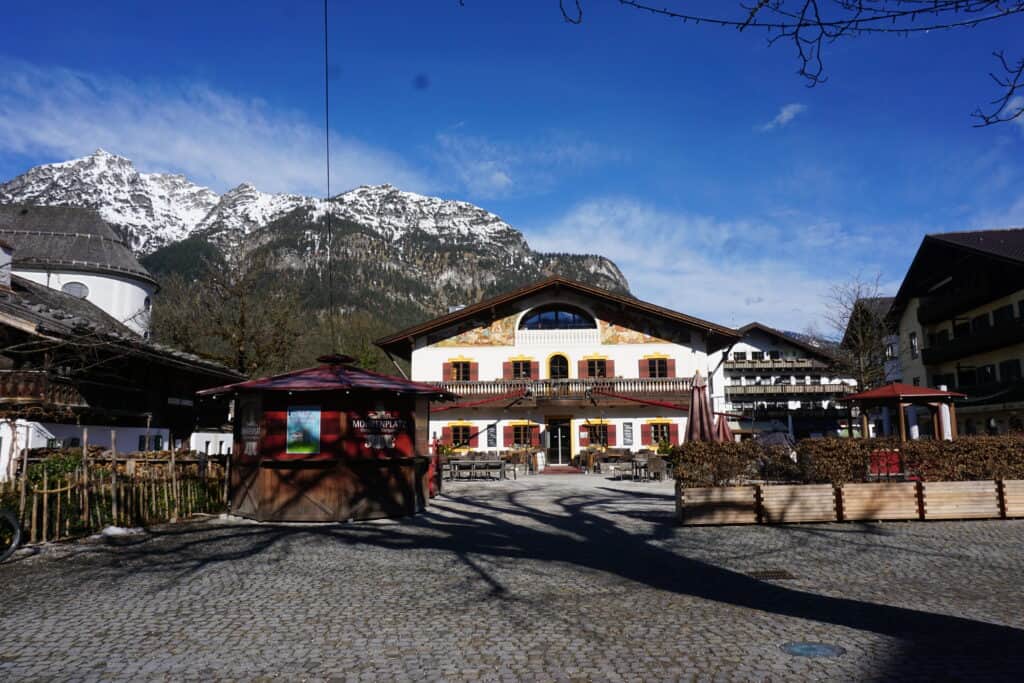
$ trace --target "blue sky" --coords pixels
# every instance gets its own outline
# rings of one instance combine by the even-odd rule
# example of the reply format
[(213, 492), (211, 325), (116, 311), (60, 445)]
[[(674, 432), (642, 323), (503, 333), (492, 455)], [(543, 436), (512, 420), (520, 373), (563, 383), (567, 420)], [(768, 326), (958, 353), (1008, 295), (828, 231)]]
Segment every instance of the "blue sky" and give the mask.
[[(474, 202), (502, 216), (541, 250), (600, 252), (618, 262), (638, 296), (725, 324), (741, 325), (754, 319), (790, 329), (827, 328), (822, 316), (828, 285), (857, 273), (879, 273), (890, 288), (896, 287), (924, 233), (1024, 224), (1024, 124), (973, 129), (969, 113), (998, 94), (986, 75), (995, 65), (991, 50), (1004, 48), (1016, 59), (1024, 18), (967, 31), (850, 40), (827, 48), (828, 84), (806, 88), (790, 45), (767, 46), (764, 37), (671, 21), (636, 12), (610, 0), (588, 0), (580, 27), (562, 22), (556, 0), (368, 2), (331, 0), (333, 191), (384, 181), (415, 191)], [(323, 192), (322, 7), (316, 0), (288, 2), (38, 3), (16, 0), (5, 11), (5, 41), (0, 47), (0, 180), (39, 164), (86, 154), (98, 147), (132, 158), (141, 171), (178, 171), (219, 191), (249, 180), (265, 191)]]

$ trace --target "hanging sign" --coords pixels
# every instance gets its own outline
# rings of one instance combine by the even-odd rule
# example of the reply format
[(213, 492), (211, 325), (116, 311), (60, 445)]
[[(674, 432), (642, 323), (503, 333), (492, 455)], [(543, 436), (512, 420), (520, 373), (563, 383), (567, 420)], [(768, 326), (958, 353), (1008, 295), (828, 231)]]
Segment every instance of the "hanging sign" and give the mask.
[(497, 427), (494, 423), (487, 426), (486, 442), (488, 448), (497, 448)]
[(633, 422), (623, 422), (623, 446), (633, 446)]
[(320, 439), (321, 411), (319, 406), (293, 406), (288, 408), (287, 417), (287, 443), (286, 454), (320, 454)]

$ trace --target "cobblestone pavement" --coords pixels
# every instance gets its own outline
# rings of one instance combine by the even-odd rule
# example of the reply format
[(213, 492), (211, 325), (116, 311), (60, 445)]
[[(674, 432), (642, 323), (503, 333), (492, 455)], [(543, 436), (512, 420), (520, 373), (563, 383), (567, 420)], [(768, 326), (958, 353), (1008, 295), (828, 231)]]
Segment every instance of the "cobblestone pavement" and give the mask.
[[(456, 483), (425, 514), (409, 520), (318, 526), (276, 526), (219, 519), (164, 528), (145, 537), (79, 544), (0, 565), (0, 680), (492, 680), (555, 680), (1010, 679), (1024, 669), (1024, 521), (805, 525), (784, 527), (681, 528), (673, 525), (671, 485), (612, 481), (595, 476), (551, 476), (508, 482)], [(834, 658), (795, 657), (779, 649), (791, 640), (838, 644), (846, 653)], [(771, 570), (790, 572), (793, 579), (759, 580), (751, 574)]]

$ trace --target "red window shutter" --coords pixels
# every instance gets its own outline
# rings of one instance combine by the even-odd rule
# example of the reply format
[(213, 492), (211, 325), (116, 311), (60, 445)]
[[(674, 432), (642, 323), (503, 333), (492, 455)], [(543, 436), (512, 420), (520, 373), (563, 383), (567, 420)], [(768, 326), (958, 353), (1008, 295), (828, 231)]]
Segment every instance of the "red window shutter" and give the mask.
[(470, 365), (470, 381), (479, 381), (479, 364), (473, 361)]
[(651, 429), (651, 425), (645, 423), (640, 426), (641, 438), (641, 445), (651, 445), (652, 439)]
[(605, 361), (606, 369), (606, 377), (612, 378), (616, 376), (615, 371), (615, 365), (614, 360), (608, 360)]
[(442, 381), (452, 381), (453, 379), (452, 363), (448, 362), (444, 362), (442, 366)]
[(530, 377), (533, 379), (539, 379), (539, 362), (533, 361), (530, 364)]
[(452, 435), (450, 427), (442, 427), (441, 440), (442, 444), (450, 446), (452, 445)]
[(514, 442), (514, 429), (511, 425), (507, 425), (503, 427), (503, 441), (502, 446), (506, 448), (511, 447)]
[(643, 378), (649, 378), (650, 374), (650, 367), (648, 359), (640, 359), (639, 362), (638, 373), (638, 377)]
[(671, 423), (669, 429), (669, 440), (672, 445), (679, 445), (679, 427), (677, 423)]
[(512, 379), (513, 375), (512, 368), (512, 363), (508, 361), (502, 363), (502, 376), (505, 380)]
[(530, 426), (529, 430), (531, 446), (536, 447), (540, 446), (540, 431), (539, 426)]
[(581, 426), (579, 438), (579, 444), (581, 447), (585, 447), (589, 446), (589, 425), (585, 424)]
[(667, 360), (667, 378), (676, 378), (676, 360), (671, 358)]
[(578, 363), (578, 378), (585, 378), (589, 376), (588, 371), (588, 365), (586, 360), (579, 360)]
[(614, 447), (617, 443), (616, 436), (616, 425), (610, 423), (607, 427), (607, 437), (608, 443), (606, 444), (610, 447)]
[(472, 426), (470, 428), (469, 448), (477, 448), (479, 445), (479, 430)]

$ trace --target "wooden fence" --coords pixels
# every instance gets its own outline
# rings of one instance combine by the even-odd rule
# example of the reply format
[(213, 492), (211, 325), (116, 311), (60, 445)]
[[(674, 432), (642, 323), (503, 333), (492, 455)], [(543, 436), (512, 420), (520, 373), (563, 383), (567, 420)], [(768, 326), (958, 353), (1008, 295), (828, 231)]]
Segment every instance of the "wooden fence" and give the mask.
[(895, 520), (1004, 519), (1024, 516), (1024, 480), (989, 480), (985, 481), (902, 482), (851, 483), (835, 487), (831, 485), (782, 485), (764, 484), (728, 487), (698, 488), (677, 487), (677, 513), (680, 524), (697, 525)]
[(226, 479), (224, 469), (216, 463), (179, 462), (109, 459), (105, 462), (52, 476), (44, 466), (37, 470), (30, 468), (28, 477), (0, 483), (0, 506), (14, 510), (19, 514), (27, 543), (39, 543), (88, 536), (109, 526), (140, 527), (173, 521), (199, 513), (219, 513), (226, 509)]

